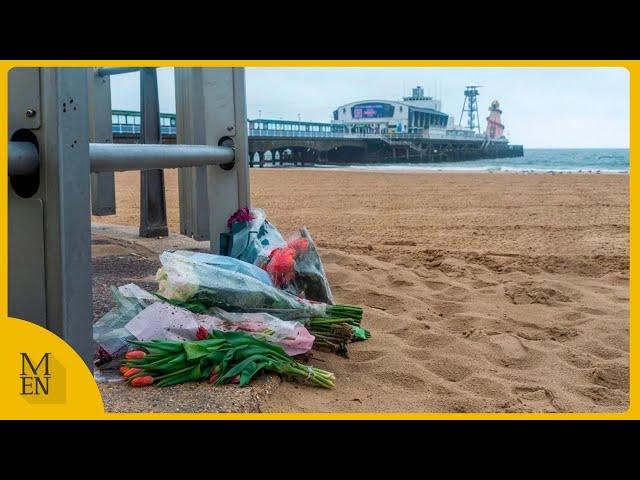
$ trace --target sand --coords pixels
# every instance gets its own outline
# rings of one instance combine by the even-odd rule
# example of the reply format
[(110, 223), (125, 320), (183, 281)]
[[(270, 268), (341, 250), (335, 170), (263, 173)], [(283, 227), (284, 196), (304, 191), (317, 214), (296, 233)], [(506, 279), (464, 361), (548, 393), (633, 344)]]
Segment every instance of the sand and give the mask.
[[(328, 353), (314, 352), (312, 364), (336, 372), (336, 390), (328, 391), (284, 382), (260, 402), (260, 411), (333, 412), (622, 412), (628, 407), (629, 377), (629, 198), (628, 176), (623, 174), (399, 173), (329, 171), (306, 169), (253, 169), (252, 174), (252, 200), (284, 234), (305, 224), (317, 241), (337, 301), (365, 305), (365, 325), (374, 335), (369, 341), (351, 345), (349, 360)], [(117, 216), (93, 218), (97, 221), (138, 225), (138, 173), (117, 174)], [(166, 171), (167, 198), (170, 229), (178, 231), (176, 171)]]

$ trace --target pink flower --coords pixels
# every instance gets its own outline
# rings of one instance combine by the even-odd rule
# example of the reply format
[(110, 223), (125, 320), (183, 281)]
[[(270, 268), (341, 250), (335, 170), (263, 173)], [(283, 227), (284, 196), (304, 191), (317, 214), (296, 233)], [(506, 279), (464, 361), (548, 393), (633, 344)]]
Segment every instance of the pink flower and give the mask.
[(227, 222), (228, 229), (230, 228), (236, 223), (246, 222), (255, 219), (255, 218), (247, 207), (245, 207), (240, 209), (230, 216)]

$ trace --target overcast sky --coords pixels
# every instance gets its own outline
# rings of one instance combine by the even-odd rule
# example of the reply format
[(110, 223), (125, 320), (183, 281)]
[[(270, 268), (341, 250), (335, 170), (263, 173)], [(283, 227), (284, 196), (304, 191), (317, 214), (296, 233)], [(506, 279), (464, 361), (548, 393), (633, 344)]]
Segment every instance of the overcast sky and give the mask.
[[(464, 86), (470, 84), (481, 85), (479, 103), (481, 119), (485, 119), (489, 105), (494, 98), (500, 101), (507, 136), (512, 142), (530, 148), (583, 148), (596, 147), (629, 148), (629, 73), (623, 68), (386, 68), (342, 68), (307, 67), (303, 68), (248, 68), (246, 73), (248, 118), (268, 118), (297, 120), (299, 115), (302, 120), (329, 122), (336, 106), (354, 101), (371, 99), (396, 100), (410, 94), (412, 86), (421, 85), (427, 94), (442, 100), (442, 110), (459, 121), (464, 97)], [(138, 73), (112, 77), (112, 104), (114, 109), (139, 110)], [(175, 94), (172, 68), (158, 69), (161, 112), (175, 112)]]

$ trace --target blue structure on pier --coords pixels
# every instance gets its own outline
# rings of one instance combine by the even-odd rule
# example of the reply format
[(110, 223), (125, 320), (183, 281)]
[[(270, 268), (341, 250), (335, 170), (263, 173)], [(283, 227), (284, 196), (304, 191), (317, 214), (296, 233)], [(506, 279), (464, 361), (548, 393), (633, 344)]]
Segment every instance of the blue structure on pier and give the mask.
[[(140, 111), (112, 110), (112, 132), (115, 134), (140, 134)], [(160, 122), (161, 134), (166, 135), (176, 135), (176, 114), (160, 113)]]
[[(336, 124), (316, 122), (309, 122), (271, 119), (256, 119), (252, 120), (248, 120), (248, 126), (250, 131), (249, 135), (264, 136), (264, 135), (285, 136), (312, 136), (316, 134), (337, 133), (342, 133), (346, 132), (346, 127)], [(112, 132), (115, 134), (140, 134), (140, 112), (136, 111), (122, 110), (112, 110)], [(176, 114), (168, 113), (160, 113), (160, 120), (161, 133), (164, 135), (176, 135)]]

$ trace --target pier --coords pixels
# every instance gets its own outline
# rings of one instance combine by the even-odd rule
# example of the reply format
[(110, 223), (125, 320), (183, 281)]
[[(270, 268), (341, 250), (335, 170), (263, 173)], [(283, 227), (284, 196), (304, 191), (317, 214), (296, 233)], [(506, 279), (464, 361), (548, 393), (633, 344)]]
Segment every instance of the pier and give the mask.
[[(384, 133), (348, 132), (335, 124), (266, 119), (248, 120), (249, 156), (249, 167), (286, 166), (338, 165), (373, 163), (430, 163), (513, 157), (523, 156), (523, 147), (519, 145), (510, 145), (507, 141), (499, 139), (489, 139), (481, 136), (463, 137), (430, 138), (423, 133)], [(112, 127), (114, 143), (137, 143), (139, 136), (139, 112), (114, 111), (112, 115)], [(175, 114), (161, 114), (161, 125), (162, 143), (171, 144), (176, 142)]]

